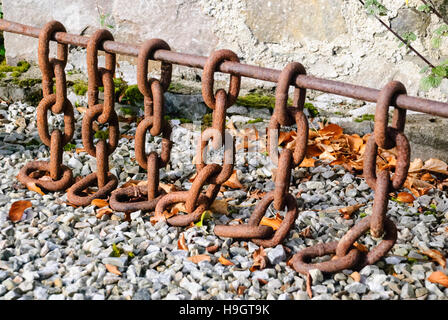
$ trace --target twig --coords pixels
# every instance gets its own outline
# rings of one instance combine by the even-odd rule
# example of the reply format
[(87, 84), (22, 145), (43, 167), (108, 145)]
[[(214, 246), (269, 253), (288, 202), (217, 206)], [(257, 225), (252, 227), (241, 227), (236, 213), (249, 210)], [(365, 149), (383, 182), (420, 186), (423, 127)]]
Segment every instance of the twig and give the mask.
[(446, 20), (446, 18), (442, 16), (442, 14), (437, 10), (435, 5), (434, 5), (433, 1), (429, 0), (429, 1), (424, 0), (421, 0), (425, 5), (429, 6), (432, 12), (444, 22), (444, 23), (448, 25), (448, 20)]
[[(382, 20), (376, 15), (373, 15), (381, 24), (403, 43), (412, 51), (419, 57), (428, 65), (433, 68), (435, 68), (435, 66), (430, 62), (414, 48), (405, 40), (390, 27)], [(360, 3), (364, 6), (365, 6), (364, 2), (361, 0), (359, 0)]]

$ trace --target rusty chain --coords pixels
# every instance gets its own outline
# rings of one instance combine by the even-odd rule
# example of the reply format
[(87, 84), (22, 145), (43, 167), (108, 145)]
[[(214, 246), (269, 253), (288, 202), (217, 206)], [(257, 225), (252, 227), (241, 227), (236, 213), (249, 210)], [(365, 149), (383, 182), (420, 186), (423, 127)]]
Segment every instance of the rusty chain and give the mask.
[[(389, 106), (394, 105), (394, 100), (398, 93), (406, 94), (406, 90), (403, 84), (396, 81), (391, 81), (381, 91), (376, 108), (374, 132), (369, 138), (364, 153), (364, 164), (363, 172), (367, 183), (375, 192), (372, 214), (368, 217), (362, 219), (354, 226), (338, 241), (326, 244), (321, 244), (307, 248), (296, 254), (291, 261), (295, 271), (305, 274), (311, 269), (317, 268), (323, 272), (336, 272), (346, 269), (360, 269), (367, 265), (376, 263), (381, 257), (385, 256), (395, 243), (397, 238), (397, 230), (394, 222), (386, 216), (389, 197), (389, 193), (401, 188), (407, 176), (410, 163), (410, 148), (409, 143), (404, 133), (406, 111), (396, 107), (392, 122), (392, 126), (388, 126), (388, 112)], [(377, 175), (377, 165), (378, 147), (386, 149), (397, 148), (397, 163), (395, 171), (392, 177), (388, 169), (381, 170)], [(355, 241), (369, 230), (373, 238), (383, 238), (377, 247), (366, 252), (362, 252), (354, 246)], [(318, 263), (310, 263), (312, 258), (321, 257), (330, 254), (336, 254), (331, 260)]]
[[(148, 211), (155, 209), (158, 202), (166, 192), (159, 185), (159, 168), (167, 165), (170, 159), (171, 148), (172, 144), (170, 140), (171, 130), (171, 126), (164, 118), (164, 98), (163, 94), (168, 88), (171, 81), (172, 65), (167, 63), (161, 63), (161, 75), (160, 80), (152, 78), (148, 81), (148, 60), (153, 58), (155, 51), (161, 49), (170, 50), (169, 45), (164, 41), (160, 39), (151, 39), (143, 43), (138, 56), (137, 73), (138, 88), (144, 97), (144, 119), (138, 124), (135, 137), (135, 156), (137, 161), (141, 168), (147, 170), (147, 185), (135, 186), (117, 189), (111, 194), (110, 204), (111, 208), (118, 211), (131, 212), (139, 210)], [(162, 133), (162, 149), (160, 157), (156, 152), (151, 152), (147, 155), (145, 151), (146, 133), (149, 131), (152, 136), (156, 136)], [(142, 200), (132, 200), (132, 198), (137, 199), (144, 199)]]
[[(217, 50), (208, 57), (203, 67), (202, 92), (204, 102), (212, 111), (212, 126), (202, 132), (196, 150), (196, 176), (189, 190), (167, 193), (159, 186), (159, 169), (169, 163), (172, 144), (170, 137), (172, 128), (164, 118), (164, 93), (170, 85), (172, 73), (172, 63), (162, 61), (160, 79), (148, 78), (148, 60), (155, 60), (156, 51), (170, 51), (169, 45), (161, 39), (151, 39), (142, 44), (139, 49), (137, 72), (138, 87), (144, 98), (144, 119), (138, 124), (135, 137), (135, 156), (140, 167), (147, 171), (147, 184), (114, 190), (119, 181), (109, 170), (109, 157), (117, 147), (119, 136), (119, 121), (115, 111), (114, 82), (116, 59), (115, 53), (104, 49), (103, 43), (115, 40), (108, 30), (99, 30), (90, 37), (87, 45), (88, 87), (88, 108), (82, 121), (82, 139), (86, 152), (97, 159), (97, 171), (81, 179), (68, 190), (67, 199), (75, 205), (89, 205), (93, 199), (110, 197), (110, 208), (127, 213), (138, 210), (151, 211), (161, 216), (171, 206), (180, 202), (184, 202), (187, 214), (173, 216), (167, 219), (167, 223), (174, 226), (187, 226), (199, 220), (204, 211), (208, 209), (217, 196), (222, 184), (226, 182), (233, 173), (235, 156), (234, 139), (225, 129), (226, 110), (235, 103), (239, 93), (241, 80), (239, 73), (231, 73), (228, 90), (219, 89), (214, 92), (214, 76), (225, 62), (239, 63), (239, 59), (235, 53), (229, 50)], [(374, 264), (392, 248), (397, 238), (397, 227), (387, 216), (389, 193), (400, 189), (406, 180), (410, 163), (410, 145), (404, 133), (407, 109), (398, 107), (397, 99), (406, 96), (406, 88), (400, 82), (391, 81), (379, 93), (376, 107), (374, 132), (367, 142), (364, 154), (363, 172), (367, 183), (375, 193), (372, 214), (356, 223), (339, 241), (318, 244), (301, 250), (292, 257), (291, 265), (297, 272), (305, 274), (315, 267), (323, 272), (336, 272), (346, 269), (358, 269), (370, 264)], [(274, 179), (274, 190), (266, 193), (256, 206), (247, 224), (235, 225), (215, 225), (214, 231), (217, 236), (249, 239), (262, 247), (272, 247), (282, 243), (293, 226), (298, 215), (297, 199), (289, 191), (292, 170), (302, 162), (306, 154), (309, 126), (304, 111), (306, 88), (297, 85), (306, 74), (305, 68), (299, 63), (291, 62), (279, 73), (275, 97), (275, 106), (268, 128), (268, 148), (270, 160), (278, 166)], [(49, 43), (56, 32), (66, 32), (63, 25), (56, 21), (50, 21), (39, 33), (39, 64), (42, 74), (43, 98), (37, 108), (38, 133), (43, 143), (50, 148), (50, 161), (30, 161), (20, 171), (18, 177), (23, 184), (33, 183), (49, 191), (59, 191), (67, 189), (73, 182), (72, 170), (62, 164), (63, 147), (73, 139), (74, 129), (73, 107), (67, 97), (67, 87), (64, 69), (67, 63), (68, 45), (58, 42), (56, 58), (49, 59)], [(297, 125), (297, 136), (294, 150), (283, 149), (279, 154), (277, 142), (281, 126), (290, 126)], [(393, 175), (388, 168), (378, 170), (377, 160), (379, 149), (397, 149), (397, 164)], [(260, 223), (272, 203), (275, 211), (285, 211), (284, 218), (276, 230)], [(354, 243), (369, 230), (373, 238), (383, 238), (376, 247), (366, 252), (358, 250)], [(154, 151), (147, 154), (145, 150), (147, 132), (152, 136), (162, 136), (162, 145), (160, 155)], [(48, 112), (64, 115), (64, 133), (57, 129), (49, 133)], [(206, 164), (205, 159), (209, 143), (214, 151), (224, 147), (222, 165), (214, 163)], [(108, 126), (108, 139), (94, 142), (95, 130), (101, 126)], [(105, 67), (98, 67), (98, 50), (106, 51)], [(291, 85), (295, 86), (292, 107), (287, 107), (288, 91)], [(395, 107), (391, 126), (387, 125), (390, 105)], [(315, 262), (311, 260), (333, 254), (331, 261)], [(104, 87), (104, 101), (99, 103), (99, 86)], [(38, 178), (33, 177), (36, 171), (45, 172), (45, 176)], [(88, 189), (95, 186), (99, 187), (95, 193)]]
[[(214, 75), (220, 64), (226, 61), (240, 61), (235, 53), (225, 49), (212, 52), (205, 65), (202, 80), (202, 96), (207, 106), (213, 110), (212, 119), (212, 127), (207, 129), (202, 133), (198, 142), (196, 157), (196, 162), (197, 174), (189, 191), (179, 191), (164, 195), (155, 208), (155, 215), (161, 215), (169, 205), (181, 202), (185, 202), (186, 215), (180, 215), (167, 219), (168, 223), (175, 226), (187, 226), (199, 220), (202, 214), (212, 203), (216, 197), (222, 184), (232, 175), (234, 163), (234, 138), (225, 131), (226, 109), (235, 103), (239, 93), (241, 77), (232, 75), (230, 81), (228, 93), (222, 89), (218, 89), (214, 94)], [(213, 149), (218, 150), (224, 143), (224, 154), (223, 165), (215, 164), (205, 164), (204, 155), (206, 151), (206, 146), (211, 138)], [(208, 184), (205, 194), (202, 191), (203, 187)]]
[[(18, 179), (26, 185), (33, 183), (49, 191), (62, 191), (68, 188), (73, 182), (73, 175), (71, 169), (62, 164), (63, 160), (63, 147), (72, 140), (74, 133), (74, 113), (72, 105), (67, 98), (67, 91), (66, 78), (64, 70), (67, 63), (68, 51), (68, 46), (65, 44), (58, 43), (57, 48), (57, 58), (49, 58), (50, 50), (49, 46), (51, 36), (56, 32), (66, 32), (65, 28), (59, 21), (50, 21), (42, 29), (39, 36), (38, 53), (39, 66), (42, 73), (42, 78), (43, 98), (37, 108), (37, 126), (39, 135), (43, 143), (50, 148), (50, 161), (30, 161), (21, 169), (18, 175)], [(55, 114), (64, 114), (64, 134), (58, 129), (54, 129), (50, 134), (47, 114), (49, 110)], [(39, 171), (50, 173), (40, 178), (35, 178), (30, 175)], [(53, 76), (56, 80), (56, 92), (53, 94)]]
[[(89, 79), (88, 86), (88, 108), (82, 121), (82, 139), (85, 150), (90, 155), (96, 158), (97, 162), (97, 171), (90, 174), (73, 185), (69, 190), (67, 196), (68, 200), (73, 204), (82, 206), (89, 205), (93, 199), (103, 198), (107, 198), (118, 185), (118, 180), (116, 176), (109, 172), (109, 156), (116, 149), (119, 138), (119, 126), (118, 117), (115, 111), (114, 84), (113, 79), (115, 72), (115, 63), (116, 59), (115, 54), (106, 52), (106, 62), (104, 68), (98, 68), (98, 51), (101, 47), (102, 43), (107, 40), (113, 40), (113, 36), (108, 30), (100, 29), (95, 32), (89, 40), (87, 48), (87, 66)], [(94, 142), (94, 121), (103, 125), (108, 125), (108, 141), (99, 139), (95, 147)], [(104, 103), (98, 104), (98, 92), (101, 85), (104, 87)], [(97, 185), (98, 191), (89, 194), (84, 191), (88, 188)]]

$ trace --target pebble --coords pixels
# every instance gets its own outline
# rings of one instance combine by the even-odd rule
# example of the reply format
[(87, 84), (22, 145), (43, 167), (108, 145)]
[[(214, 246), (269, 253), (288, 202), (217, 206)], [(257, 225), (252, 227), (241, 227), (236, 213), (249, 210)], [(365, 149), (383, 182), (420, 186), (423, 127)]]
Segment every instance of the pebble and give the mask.
[[(247, 199), (247, 193), (258, 189), (265, 192), (273, 189), (272, 171), (274, 167), (266, 155), (256, 153), (248, 158), (249, 166), (244, 165), (244, 153), (239, 151), (235, 157), (235, 169), (246, 190), (228, 189), (223, 192), (223, 199), (229, 199), (227, 215), (214, 216), (201, 227), (181, 228), (168, 226), (163, 220), (153, 225), (147, 215), (139, 211), (130, 214), (131, 221), (124, 221), (126, 216), (122, 211), (96, 219), (97, 208), (91, 206), (74, 208), (66, 204), (66, 194), (49, 192), (43, 196), (19, 186), (15, 177), (19, 168), (32, 159), (49, 159), (49, 151), (46, 146), (27, 145), (26, 139), (36, 132), (35, 119), (35, 107), (20, 103), (9, 105), (0, 104), (0, 112), (3, 117), (0, 139), (13, 141), (0, 146), (0, 179), (0, 295), (1, 299), (76, 300), (134, 299), (139, 300), (162, 299), (223, 299), (227, 300), (246, 299), (308, 300), (305, 277), (286, 265), (286, 260), (301, 249), (316, 244), (340, 239), (361, 218), (357, 212), (348, 220), (341, 218), (338, 209), (359, 203), (367, 203), (361, 212), (371, 213), (374, 193), (361, 177), (348, 172), (342, 166), (322, 164), (312, 168), (294, 168), (290, 192), (297, 196), (300, 213), (291, 232), (282, 245), (264, 249), (268, 264), (264, 270), (249, 271), (253, 264), (253, 253), (260, 248), (252, 242), (221, 238), (213, 235), (213, 225), (239, 219), (246, 223), (260, 199)], [(447, 243), (444, 231), (448, 221), (448, 197), (441, 190), (432, 190), (428, 194), (417, 198), (412, 207), (392, 201), (388, 203), (388, 216), (398, 224), (398, 239), (393, 249), (376, 263), (359, 270), (361, 281), (356, 283), (350, 276), (352, 269), (325, 276), (317, 269), (311, 271), (313, 300), (348, 299), (366, 300), (387, 299), (445, 299), (448, 290), (427, 281), (428, 275), (439, 269), (438, 265), (418, 252), (423, 248), (445, 251)], [(192, 184), (189, 180), (196, 170), (192, 162), (196, 147), (190, 143), (195, 133), (179, 124), (174, 124), (172, 136), (173, 146), (170, 164), (161, 170), (161, 181), (174, 185), (180, 190), (187, 190)], [(119, 177), (120, 182), (146, 179), (146, 172), (129, 159), (134, 157), (133, 146), (123, 139), (110, 157), (111, 171)], [(64, 152), (64, 163), (73, 169), (75, 176), (88, 174), (96, 169), (96, 160), (86, 153), (70, 153)], [(8, 218), (10, 202), (28, 198), (34, 206), (27, 210), (22, 221), (12, 224)], [(265, 120), (271, 116), (269, 110), (256, 111), (234, 106), (227, 111), (246, 121), (256, 114)], [(128, 124), (120, 123), (120, 134), (135, 135), (135, 123)], [(367, 234), (359, 240), (371, 250), (378, 242)], [(436, 214), (427, 215), (418, 213), (420, 207), (427, 207), (436, 203)], [(211, 259), (196, 264), (187, 257), (206, 253)], [(184, 233), (189, 250), (178, 250), (179, 233)], [(298, 233), (310, 225), (313, 239), (301, 237)], [(105, 264), (116, 266), (121, 273), (121, 277), (106, 270)], [(78, 129), (72, 142), (79, 148), (83, 145)], [(217, 260), (223, 256), (235, 264), (226, 267)], [(159, 136), (147, 143), (153, 148), (162, 143)], [(209, 160), (220, 161), (220, 152), (210, 152)], [(209, 253), (204, 249), (215, 244), (219, 249), (214, 253)], [(235, 291), (241, 286), (247, 287), (243, 296), (238, 296)], [(269, 207), (265, 216), (274, 217), (276, 212)], [(80, 123), (82, 115), (75, 111), (76, 121)], [(241, 136), (236, 138), (237, 145), (242, 142)], [(86, 97), (74, 97), (82, 100), (85, 106)], [(266, 126), (268, 121), (256, 125)], [(244, 110), (243, 117), (238, 114)]]

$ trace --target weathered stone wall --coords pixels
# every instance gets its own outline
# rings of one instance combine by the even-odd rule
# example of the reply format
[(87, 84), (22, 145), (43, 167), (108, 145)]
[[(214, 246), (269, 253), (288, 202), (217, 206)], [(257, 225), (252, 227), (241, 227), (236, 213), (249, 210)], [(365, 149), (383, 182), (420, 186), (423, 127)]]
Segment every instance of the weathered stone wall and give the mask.
[[(118, 41), (137, 43), (156, 36), (167, 41), (173, 50), (204, 55), (217, 48), (228, 48), (235, 51), (244, 62), (268, 67), (281, 68), (289, 61), (298, 61), (304, 64), (309, 74), (316, 76), (379, 88), (391, 80), (400, 80), (407, 86), (409, 94), (424, 96), (439, 100), (447, 100), (448, 81), (444, 81), (440, 88), (425, 92), (419, 91), (420, 70), (424, 65), (418, 57), (407, 53), (404, 47), (399, 48), (397, 39), (372, 17), (367, 16), (359, 2), (351, 0), (279, 0), (275, 1), (259, 0), (229, 0), (225, 1), (211, 0), (136, 0), (132, 1), (106, 0), (81, 0), (77, 1), (61, 0), (2, 0), (5, 19), (40, 27), (47, 21), (54, 19), (61, 21), (71, 33), (90, 34), (103, 23), (109, 27)], [(387, 17), (383, 17), (399, 32), (414, 31), (419, 39), (412, 44), (432, 61), (436, 63), (448, 57), (448, 41), (444, 40), (440, 49), (430, 49), (431, 32), (437, 27), (437, 17), (422, 17), (423, 14), (411, 8), (418, 0), (409, 1), (410, 7), (405, 7), (405, 1), (382, 0), (390, 10)], [(37, 60), (37, 40), (6, 33), (5, 42), (8, 62), (13, 63), (21, 59)], [(118, 69), (128, 81), (135, 82), (135, 58), (120, 57), (120, 65)], [(85, 71), (85, 56), (83, 50), (73, 50), (70, 55), (73, 67)], [(175, 76), (194, 80), (200, 71), (179, 67), (175, 69)], [(255, 85), (273, 86), (271, 84), (245, 79), (242, 84), (247, 87)], [(437, 0), (444, 11), (448, 6), (448, 0)]]

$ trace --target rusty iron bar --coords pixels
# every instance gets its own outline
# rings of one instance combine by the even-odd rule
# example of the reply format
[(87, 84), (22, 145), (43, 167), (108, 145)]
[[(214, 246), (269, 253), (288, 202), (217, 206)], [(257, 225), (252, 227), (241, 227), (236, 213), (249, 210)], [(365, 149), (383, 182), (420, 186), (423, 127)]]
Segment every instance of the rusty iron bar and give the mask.
[[(295, 85), (299, 87), (315, 90), (370, 102), (377, 102), (378, 98), (380, 94), (380, 90), (357, 85), (350, 84), (338, 81), (323, 79), (308, 75), (300, 75), (296, 78)], [(224, 73), (277, 83), (281, 72), (280, 70), (262, 67), (229, 61), (224, 61), (219, 67), (217, 71)], [(405, 109), (448, 118), (448, 103), (401, 94), (397, 96), (393, 105)], [(163, 62), (203, 69), (207, 61), (207, 57), (197, 55), (175, 52), (167, 50), (157, 50), (154, 54), (155, 59)], [(38, 28), (2, 19), (0, 19), (0, 30), (3, 31), (38, 38), (40, 29)], [(130, 44), (113, 41), (105, 41), (102, 48), (112, 53), (134, 56), (138, 57), (139, 46)], [(83, 47), (87, 47), (89, 37), (62, 32), (58, 32), (53, 35), (52, 39), (64, 44), (68, 44)]]

